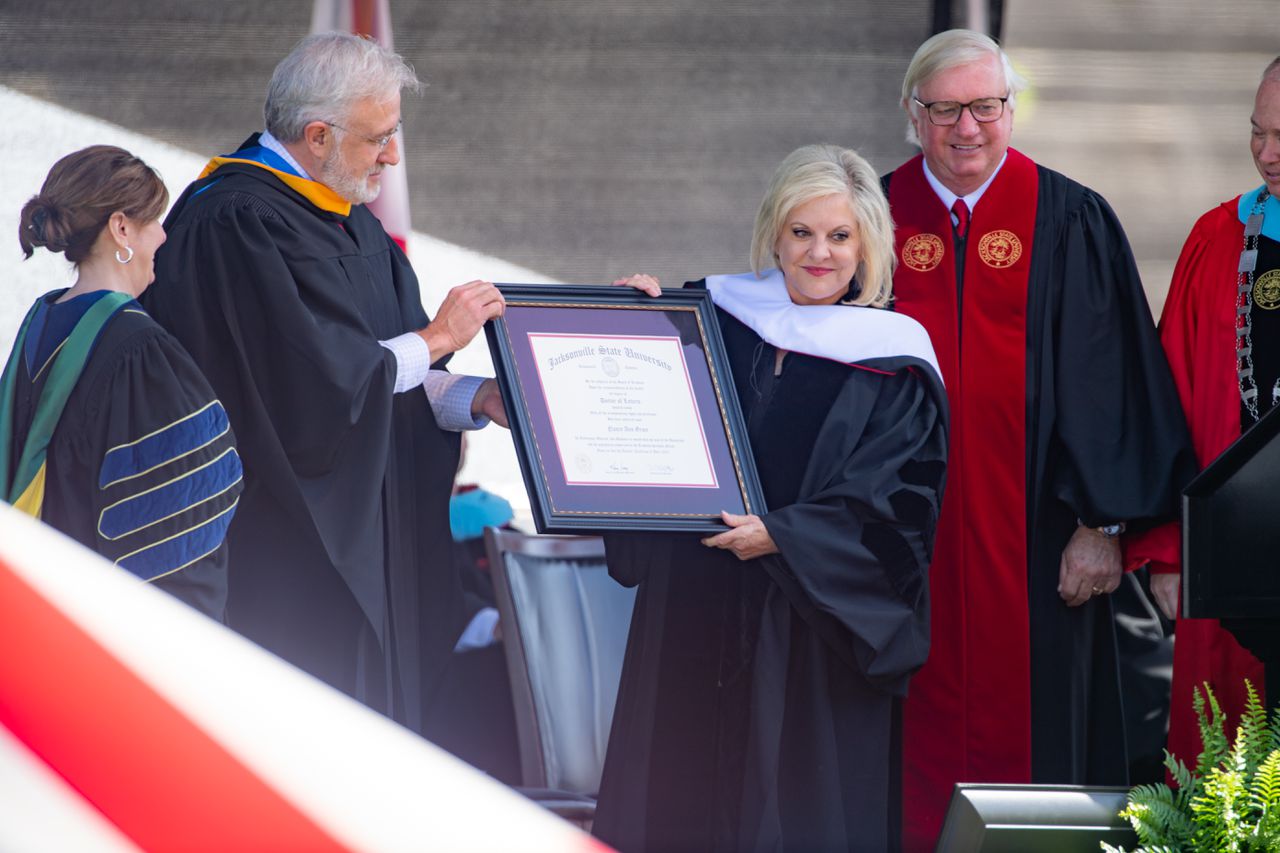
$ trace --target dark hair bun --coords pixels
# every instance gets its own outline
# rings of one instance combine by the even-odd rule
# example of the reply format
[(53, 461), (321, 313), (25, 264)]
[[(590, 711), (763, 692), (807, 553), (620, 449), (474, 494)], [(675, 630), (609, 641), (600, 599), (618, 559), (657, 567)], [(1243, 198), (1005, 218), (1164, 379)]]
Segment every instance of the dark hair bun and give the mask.
[(62, 252), (66, 250), (69, 238), (65, 218), (60, 210), (40, 194), (31, 198), (23, 208), (20, 216), (19, 241), (25, 257), (30, 257), (36, 247), (44, 247), (53, 252)]
[(96, 145), (69, 154), (53, 165), (39, 193), (25, 204), (20, 215), (18, 239), (25, 257), (31, 257), (35, 248), (42, 246), (55, 253), (64, 253), (69, 261), (78, 264), (88, 256), (113, 213), (117, 212), (143, 223), (159, 218), (167, 202), (167, 190), (154, 171), (128, 152), (114, 146)]

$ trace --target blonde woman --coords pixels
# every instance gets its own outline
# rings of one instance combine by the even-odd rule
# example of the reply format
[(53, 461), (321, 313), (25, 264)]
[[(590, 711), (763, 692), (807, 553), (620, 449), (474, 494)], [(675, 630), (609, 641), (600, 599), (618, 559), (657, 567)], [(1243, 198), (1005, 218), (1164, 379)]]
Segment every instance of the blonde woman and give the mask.
[[(609, 569), (622, 583), (639, 586), (594, 830), (601, 838), (623, 850), (885, 850), (897, 846), (897, 707), (912, 674), (929, 650), (927, 575), (946, 464), (946, 401), (928, 338), (917, 322), (883, 309), (890, 299), (894, 260), (892, 222), (876, 174), (856, 152), (831, 146), (806, 146), (781, 163), (757, 214), (750, 273), (710, 277), (691, 285), (711, 291), (769, 511), (760, 515), (724, 516), (728, 531), (709, 537), (652, 534), (608, 539)], [(657, 283), (646, 275), (620, 281), (656, 295)]]

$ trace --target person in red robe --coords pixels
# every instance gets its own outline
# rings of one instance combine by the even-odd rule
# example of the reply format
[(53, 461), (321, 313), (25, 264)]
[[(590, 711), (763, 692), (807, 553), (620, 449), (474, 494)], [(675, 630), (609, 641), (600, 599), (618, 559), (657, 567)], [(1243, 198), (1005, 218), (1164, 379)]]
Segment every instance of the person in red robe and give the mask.
[[(1252, 117), (1251, 150), (1264, 184), (1210, 210), (1197, 221), (1183, 247), (1161, 317), (1160, 335), (1180, 396), (1200, 465), (1208, 465), (1280, 399), (1280, 240), (1280, 72), (1279, 57), (1267, 67), (1258, 90)], [(1233, 731), (1245, 701), (1244, 678), (1248, 677), (1259, 691), (1265, 690), (1262, 664), (1213, 619), (1177, 619), (1168, 750), (1192, 767), (1202, 747), (1192, 701), (1193, 689), (1207, 682), (1229, 715), (1228, 732)], [(1126, 563), (1150, 565), (1153, 596), (1171, 620), (1178, 612), (1181, 560), (1179, 524), (1170, 523), (1126, 542)], [(1241, 252), (1251, 248), (1257, 251), (1254, 269), (1241, 269)], [(1262, 217), (1256, 234), (1246, 233), (1246, 221), (1257, 213)], [(1252, 368), (1252, 375), (1241, 380), (1237, 370)]]
[(1196, 469), (1177, 397), (1125, 235), (1111, 208), (1101, 196), (1009, 147), (1017, 93), (1025, 85), (995, 41), (977, 32), (954, 30), (935, 35), (918, 49), (905, 76), (902, 102), (921, 153), (884, 178), (896, 228), (895, 307), (927, 327), (937, 352), (953, 414), (948, 484), (931, 571), (931, 657), (913, 680), (903, 714), (903, 826), (906, 849), (931, 851), (956, 782), (1124, 784), (1128, 776), (1116, 641), (1109, 595), (1122, 579), (1120, 531), (1158, 524), (1174, 516), (1178, 492)]

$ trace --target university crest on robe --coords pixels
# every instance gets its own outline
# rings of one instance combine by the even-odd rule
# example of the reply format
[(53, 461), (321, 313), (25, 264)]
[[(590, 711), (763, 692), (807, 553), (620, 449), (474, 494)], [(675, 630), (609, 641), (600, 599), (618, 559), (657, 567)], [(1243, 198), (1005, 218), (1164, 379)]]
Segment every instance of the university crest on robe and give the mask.
[(978, 252), (982, 261), (991, 267), (1000, 269), (1012, 266), (1020, 257), (1022, 253), (1022, 245), (1020, 239), (1013, 232), (1001, 229), (989, 232), (982, 237), (978, 246)]
[(901, 259), (904, 264), (915, 271), (924, 272), (931, 271), (939, 265), (945, 253), (944, 245), (939, 237), (930, 233), (920, 233), (906, 240), (901, 251)]
[(1270, 270), (1259, 277), (1255, 282), (1252, 294), (1253, 303), (1261, 309), (1273, 310), (1280, 306), (1280, 270)]

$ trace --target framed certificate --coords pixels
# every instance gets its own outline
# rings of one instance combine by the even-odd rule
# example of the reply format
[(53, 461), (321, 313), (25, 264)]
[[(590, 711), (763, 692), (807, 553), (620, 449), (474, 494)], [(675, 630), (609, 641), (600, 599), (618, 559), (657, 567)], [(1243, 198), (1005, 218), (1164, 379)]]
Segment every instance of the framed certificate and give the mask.
[(506, 300), (506, 313), (485, 327), (538, 531), (572, 533), (624, 530), (715, 532), (724, 529), (719, 512), (762, 514), (765, 507), (710, 296), (705, 290), (672, 290), (655, 299), (628, 287), (498, 284)]

